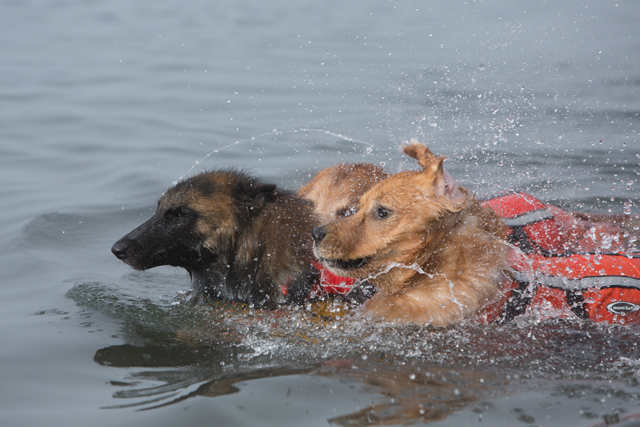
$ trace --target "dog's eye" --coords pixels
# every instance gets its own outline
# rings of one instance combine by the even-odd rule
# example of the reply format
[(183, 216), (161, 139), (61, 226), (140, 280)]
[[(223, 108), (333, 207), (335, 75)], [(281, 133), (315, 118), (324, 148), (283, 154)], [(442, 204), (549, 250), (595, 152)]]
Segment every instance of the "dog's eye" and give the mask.
[(388, 217), (391, 213), (391, 211), (381, 206), (377, 208), (376, 208), (374, 212), (375, 216), (379, 219), (384, 219)]
[(182, 218), (186, 216), (188, 213), (187, 209), (181, 206), (167, 210), (164, 216), (167, 220), (177, 220)]

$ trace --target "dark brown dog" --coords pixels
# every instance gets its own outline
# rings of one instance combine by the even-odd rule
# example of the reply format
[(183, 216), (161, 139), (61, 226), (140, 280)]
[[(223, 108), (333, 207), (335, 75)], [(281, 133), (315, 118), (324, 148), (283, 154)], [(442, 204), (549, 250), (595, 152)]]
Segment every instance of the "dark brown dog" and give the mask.
[(473, 195), (448, 177), (443, 168), (444, 157), (435, 157), (426, 146), (414, 142), (404, 148), (404, 152), (417, 160), (424, 170), (417, 172), (405, 172), (394, 175), (377, 184), (359, 199), (360, 210), (353, 215), (314, 229), (315, 252), (320, 261), (331, 269), (335, 274), (367, 280), (375, 285), (378, 291), (364, 306), (365, 313), (374, 318), (446, 326), (470, 317), (497, 294), (506, 264), (505, 226), (493, 211), (482, 207)]
[(315, 211), (323, 224), (339, 218), (343, 218), (357, 212), (360, 197), (374, 185), (390, 175), (381, 167), (370, 164), (358, 163), (360, 164), (342, 164), (325, 169), (316, 174), (310, 182), (298, 191), (298, 195), (314, 203)]
[(318, 223), (311, 203), (273, 185), (263, 183), (234, 169), (199, 174), (179, 183), (167, 191), (159, 201), (157, 210), (153, 217), (115, 243), (112, 248), (114, 255), (135, 269), (143, 270), (162, 265), (168, 265), (185, 268), (191, 275), (194, 297), (205, 293), (224, 300), (252, 303), (259, 307), (274, 308), (282, 303), (299, 302), (306, 298), (316, 278), (308, 262), (313, 259), (311, 231)]

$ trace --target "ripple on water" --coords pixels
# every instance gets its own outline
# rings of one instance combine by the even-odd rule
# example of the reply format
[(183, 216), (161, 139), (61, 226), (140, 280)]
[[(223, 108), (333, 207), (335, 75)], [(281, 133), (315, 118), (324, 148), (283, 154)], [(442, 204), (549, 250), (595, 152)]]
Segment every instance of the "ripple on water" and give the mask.
[(512, 392), (545, 389), (548, 396), (570, 399), (575, 397), (597, 399), (615, 392), (618, 399), (632, 402), (640, 371), (639, 328), (600, 324), (566, 319), (541, 320), (534, 316), (524, 316), (509, 324), (501, 326), (468, 324), (444, 329), (370, 322), (338, 302), (326, 301), (273, 311), (251, 309), (244, 304), (215, 301), (195, 302), (184, 292), (175, 296), (158, 296), (157, 289), (170, 286), (168, 279), (158, 276), (141, 289), (133, 285), (142, 273), (133, 273), (117, 283), (77, 281), (67, 294), (83, 311), (110, 318), (120, 325), (119, 337), (125, 342), (99, 349), (94, 356), (95, 363), (116, 368), (127, 368), (126, 376), (114, 382), (114, 398), (125, 400), (108, 408), (133, 407), (147, 409), (178, 403), (195, 396), (215, 397), (239, 392), (244, 387), (259, 387), (254, 380), (274, 381), (277, 377), (290, 376), (289, 381), (307, 375), (357, 387), (375, 403), (331, 420), (337, 425), (367, 425), (441, 420), (464, 408), (489, 415), (483, 403)]
[[(427, 362), (474, 366), (497, 365), (509, 369), (526, 369), (547, 373), (583, 371), (610, 377), (612, 368), (632, 367), (630, 363), (614, 365), (622, 354), (629, 360), (640, 360), (640, 350), (637, 343), (640, 328), (582, 321), (578, 319), (560, 319), (542, 320), (534, 315), (522, 316), (515, 321), (503, 326), (470, 324), (442, 329), (412, 325), (401, 325), (369, 321), (341, 303), (328, 300), (273, 311), (252, 309), (245, 304), (210, 300), (200, 303), (190, 299), (185, 292), (172, 299), (171, 295), (157, 296), (158, 280), (171, 281), (160, 276), (148, 283), (147, 291), (136, 289), (134, 293), (118, 286), (97, 282), (78, 283), (66, 294), (81, 307), (104, 314), (127, 325), (122, 335), (145, 338), (152, 343), (170, 341), (175, 344), (217, 348), (222, 354), (229, 349), (243, 349), (235, 356), (244, 361), (250, 361), (264, 356), (283, 361), (304, 359), (315, 360), (365, 357), (369, 360), (391, 358), (416, 359)], [(127, 278), (136, 283), (138, 272)], [(617, 369), (620, 375), (625, 369)]]

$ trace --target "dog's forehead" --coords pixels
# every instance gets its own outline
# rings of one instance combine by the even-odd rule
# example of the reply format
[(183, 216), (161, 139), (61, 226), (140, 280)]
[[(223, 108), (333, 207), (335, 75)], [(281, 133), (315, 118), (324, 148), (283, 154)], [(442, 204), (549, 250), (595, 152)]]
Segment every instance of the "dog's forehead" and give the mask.
[(159, 208), (164, 210), (179, 206), (190, 206), (206, 204), (227, 204), (231, 199), (231, 189), (228, 180), (226, 181), (216, 174), (211, 173), (196, 176), (185, 180), (168, 189), (166, 193), (162, 196), (159, 202)]
[(379, 183), (366, 193), (361, 200), (361, 205), (387, 204), (392, 205), (400, 205), (411, 202), (416, 197), (422, 194), (422, 184), (416, 179), (418, 174), (410, 172), (400, 174), (394, 175)]
[(203, 212), (215, 207), (223, 207), (231, 203), (231, 196), (223, 193), (214, 193), (206, 194), (196, 191), (189, 191), (177, 192), (167, 191), (161, 198), (158, 203), (158, 210), (164, 211), (181, 206), (191, 208)]

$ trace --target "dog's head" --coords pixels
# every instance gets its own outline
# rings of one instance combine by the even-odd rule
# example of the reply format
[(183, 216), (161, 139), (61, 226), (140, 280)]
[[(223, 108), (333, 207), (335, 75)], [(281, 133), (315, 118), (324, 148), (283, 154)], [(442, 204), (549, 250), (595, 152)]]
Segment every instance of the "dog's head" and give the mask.
[(346, 218), (333, 221), (324, 226), (315, 228), (313, 232), (315, 243), (315, 255), (336, 274), (364, 279), (371, 279), (397, 264), (410, 265), (428, 256), (430, 247), (451, 227), (452, 214), (463, 208), (467, 192), (455, 183), (455, 191), (451, 192), (452, 185), (448, 185), (443, 166), (444, 157), (435, 156), (426, 146), (414, 142), (404, 147), (404, 152), (417, 160), (422, 168), (420, 172), (403, 172), (389, 177), (374, 186), (359, 199), (360, 208), (357, 213)]
[(261, 183), (240, 172), (229, 170), (203, 173), (187, 179), (170, 188), (160, 199), (155, 214), (147, 221), (116, 242), (111, 249), (115, 256), (135, 269), (143, 270), (163, 265), (182, 267), (187, 269), (190, 273), (214, 262), (222, 261), (232, 253), (239, 228), (255, 214), (274, 193), (276, 189), (275, 185)]
[(358, 210), (360, 196), (376, 184), (390, 175), (382, 168), (372, 164), (360, 163), (358, 164), (342, 164), (325, 169), (320, 172), (305, 186), (297, 193), (302, 197), (313, 202), (316, 213), (322, 223), (327, 223), (333, 220), (350, 216)]

